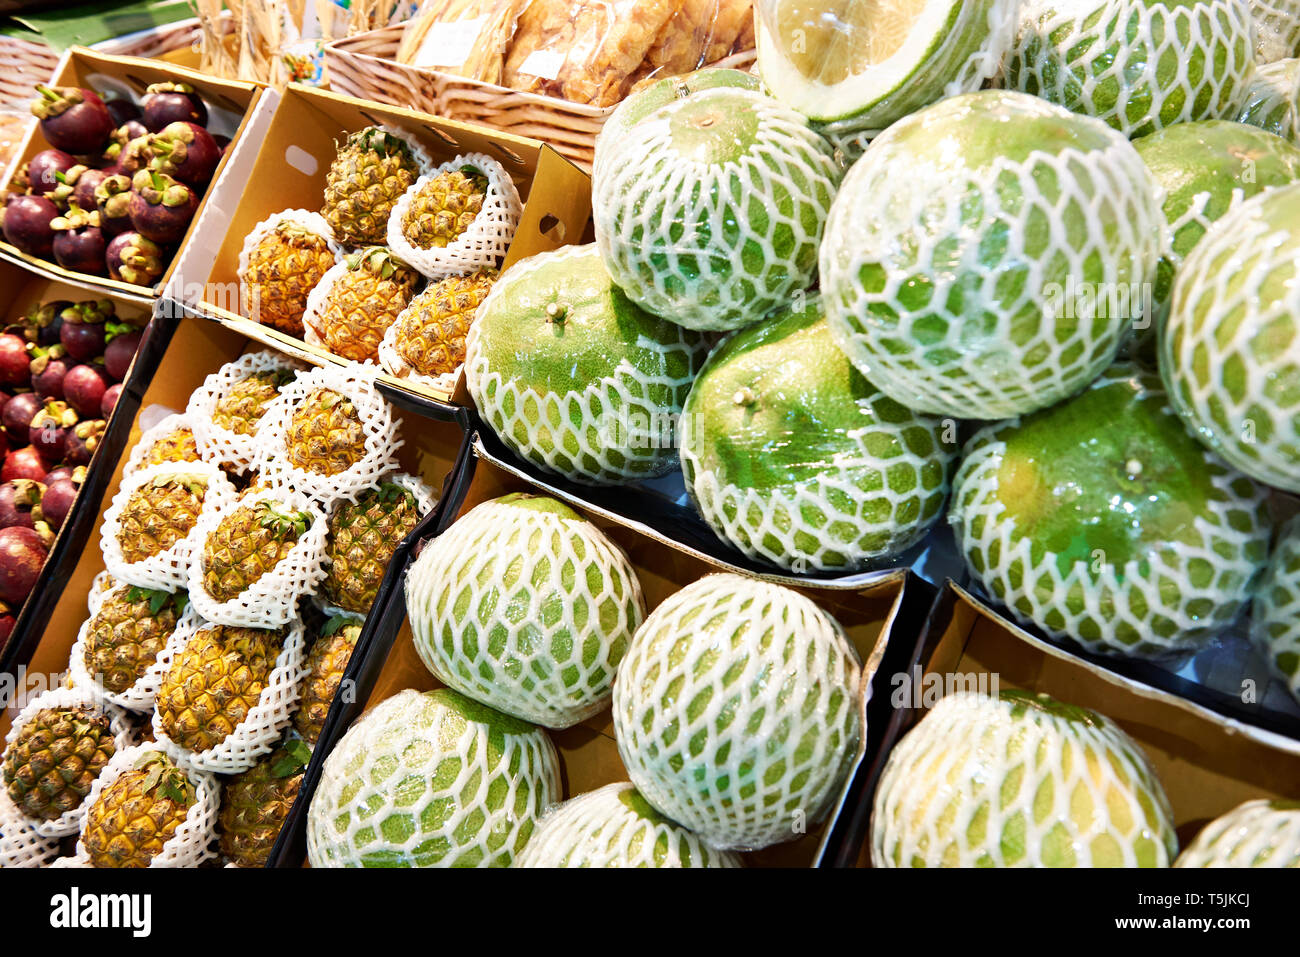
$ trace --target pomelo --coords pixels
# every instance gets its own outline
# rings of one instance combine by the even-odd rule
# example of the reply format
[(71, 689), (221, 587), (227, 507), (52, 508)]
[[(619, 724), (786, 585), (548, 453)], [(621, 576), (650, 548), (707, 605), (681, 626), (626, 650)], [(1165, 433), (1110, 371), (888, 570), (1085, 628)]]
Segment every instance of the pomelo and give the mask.
[(990, 425), (968, 440), (954, 484), (949, 517), (971, 573), (1023, 623), (1035, 625), (1055, 638), (1070, 638), (1092, 650), (1141, 657), (1159, 657), (1200, 648), (1231, 622), (1245, 606), (1266, 560), (1269, 535), (1265, 490), (1215, 456), (1181, 428), (1156, 375), (1133, 364), (1118, 363), (1079, 396), (1028, 417)]
[(1169, 801), (1140, 747), (1108, 718), (1044, 695), (1006, 690), (998, 698), (964, 691), (944, 697), (891, 752), (876, 793), (871, 826), (871, 860), (875, 867), (1169, 867), (1178, 848)]
[(543, 811), (562, 797), (559, 763), (553, 745), (543, 730), (494, 711), (447, 688), (423, 693), (407, 689), (387, 699), (363, 715), (341, 739), (327, 759), (308, 813), (308, 856), (312, 867), (506, 867), (525, 845)]
[(636, 790), (661, 813), (689, 829), (717, 849), (754, 849), (793, 839), (826, 815), (847, 775), (863, 729), (859, 708), (859, 666), (857, 655), (838, 623), (809, 599), (786, 587), (732, 574), (712, 574), (675, 593), (655, 609), (638, 630), (620, 666), (614, 690), (613, 723), (620, 754)]
[(733, 853), (715, 850), (689, 831), (655, 811), (629, 782), (612, 784), (573, 798), (546, 814), (513, 866), (534, 868), (635, 867), (740, 867), (740, 858)]
[(715, 532), (745, 553), (791, 570), (855, 570), (870, 560), (895, 554), (917, 541), (941, 514), (955, 457), (955, 424), (918, 414), (882, 394), (863, 377), (834, 344), (818, 297), (813, 296), (800, 308), (791, 307), (730, 337), (712, 353), (687, 398), (682, 417), (681, 458), (686, 485), (698, 510)]
[(1180, 868), (1228, 867), (1233, 868), (1300, 868), (1300, 802), (1289, 800), (1270, 800), (1256, 799), (1244, 803), (1208, 823), (1178, 858), (1173, 866)]
[(1142, 159), (1122, 136), (1101, 123), (1019, 92), (987, 91), (949, 98), (899, 121), (876, 140), (848, 174), (833, 206), (821, 252), (822, 292), (834, 339), (872, 383), (904, 406), (926, 413), (977, 419), (1004, 418), (1047, 406), (1079, 391), (1113, 360), (1158, 260), (1162, 215)]
[(1300, 702), (1300, 516), (1289, 521), (1280, 532), (1266, 572), (1259, 586), (1252, 606), (1250, 636), (1253, 643), (1268, 661), (1272, 670), (1287, 686), (1292, 695)]
[(1300, 142), (1300, 59), (1291, 58), (1260, 66), (1247, 90), (1237, 119), (1275, 134), (1293, 142)]
[(1006, 65), (1006, 87), (1037, 95), (1079, 113), (1099, 118), (1129, 137), (1141, 136), (1183, 121), (1235, 118), (1253, 72), (1255, 35), (1247, 0), (1027, 0), (1021, 5), (1019, 32)]
[(646, 313), (612, 282), (594, 245), (566, 247), (520, 261), (498, 279), (467, 334), (466, 383), (481, 416), (504, 442), (533, 464), (582, 483), (616, 484), (665, 474), (677, 466), (675, 426), (691, 383), (706, 357), (709, 345), (702, 335)]
[(1292, 57), (1300, 57), (1300, 0), (1250, 0), (1250, 6), (1256, 29), (1256, 55), (1258, 63), (1265, 64)]
[(747, 326), (813, 283), (822, 231), (840, 173), (829, 145), (813, 130), (804, 116), (765, 95), (740, 88), (714, 87), (663, 106), (613, 139), (601, 136), (593, 181), (593, 212), (596, 239), (609, 272), (628, 297), (650, 312), (692, 329), (727, 330)]
[(1193, 433), (1232, 464), (1259, 481), (1292, 492), (1300, 492), (1300, 229), (1300, 183), (1267, 191), (1243, 203), (1215, 223), (1186, 258), (1174, 284), (1168, 321), (1160, 331), (1160, 369), (1175, 407)]
[(545, 496), (514, 494), (481, 503), (428, 543), (406, 574), (407, 610), (417, 652), (430, 671), (444, 683), (506, 714), (551, 728), (566, 728), (603, 709), (608, 703), (617, 666), (645, 613), (640, 584), (624, 553), (599, 530), (561, 502)]

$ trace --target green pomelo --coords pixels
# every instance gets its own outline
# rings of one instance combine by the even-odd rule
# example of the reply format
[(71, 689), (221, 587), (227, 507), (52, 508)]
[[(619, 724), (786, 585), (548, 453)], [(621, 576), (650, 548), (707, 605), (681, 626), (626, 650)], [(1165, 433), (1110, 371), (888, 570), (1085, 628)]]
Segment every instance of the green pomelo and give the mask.
[(917, 541), (941, 514), (955, 457), (955, 437), (941, 420), (921, 416), (880, 393), (853, 366), (833, 342), (818, 297), (811, 297), (802, 309), (788, 309), (729, 338), (713, 352), (689, 394), (683, 411), (681, 456), (684, 479), (698, 510), (716, 533), (747, 554), (793, 570), (854, 570), (872, 559), (896, 554)]
[(1269, 531), (1264, 489), (1219, 460), (1182, 429), (1156, 376), (1135, 365), (1120, 362), (1077, 397), (1025, 418), (988, 426), (969, 439), (954, 484), (949, 516), (971, 573), (1023, 623), (1035, 625), (1054, 637), (1074, 639), (1092, 650), (1141, 657), (1156, 657), (1198, 649), (1229, 624), (1246, 605), (1266, 559)]
[(1300, 868), (1300, 806), (1291, 801), (1270, 801), (1258, 799), (1246, 802), (1210, 822), (1183, 852), (1173, 866), (1179, 868), (1229, 867), (1234, 868)]
[(427, 544), (408, 572), (405, 586), (407, 610), (417, 652), (430, 671), (444, 683), (507, 714), (551, 728), (566, 728), (602, 710), (608, 703), (616, 669), (645, 612), (640, 582), (623, 552), (600, 531), (561, 503), (548, 497), (514, 495), (489, 501), (476, 507)]
[(1292, 492), (1300, 492), (1300, 229), (1300, 183), (1274, 189), (1244, 202), (1216, 222), (1186, 258), (1175, 280), (1168, 321), (1160, 331), (1160, 369), (1174, 406), (1195, 434), (1239, 469), (1261, 482)]
[(1006, 66), (1006, 86), (1047, 99), (1078, 113), (1099, 118), (1126, 135), (1134, 138), (1183, 121), (1235, 118), (1254, 68), (1254, 32), (1247, 0), (1169, 0), (1160, 3), (1147, 0), (1028, 0), (1021, 5), (1019, 32)]
[(857, 654), (837, 622), (806, 597), (782, 586), (731, 574), (713, 574), (672, 595), (650, 614), (635, 636), (619, 669), (614, 691), (613, 721), (620, 754), (635, 788), (656, 810), (691, 830), (716, 849), (755, 849), (792, 839), (827, 814), (849, 772), (863, 732)]
[(1287, 686), (1292, 695), (1300, 702), (1300, 516), (1293, 519), (1281, 530), (1267, 569), (1258, 589), (1252, 606), (1250, 635), (1252, 641), (1268, 661), (1273, 671)]
[(1048, 406), (1079, 391), (1113, 360), (1158, 262), (1162, 215), (1141, 158), (1123, 137), (1099, 122), (1018, 92), (988, 91), (950, 98), (900, 121), (879, 137), (850, 171), (834, 203), (820, 254), (823, 301), (835, 340), (858, 369), (889, 397), (917, 411), (960, 418), (1001, 419)]
[(675, 427), (690, 385), (707, 356), (708, 344), (702, 335), (650, 315), (631, 301), (611, 280), (594, 245), (566, 247), (521, 261), (501, 276), (482, 305), (467, 337), (466, 383), (481, 415), (507, 446), (540, 467), (587, 484), (616, 484), (666, 474), (676, 466)]
[(443, 689), (429, 692), (401, 691), (364, 714), (330, 752), (308, 813), (308, 851), (311, 867), (507, 867), (527, 842), (544, 810), (562, 796), (559, 762), (546, 732), (472, 701), (454, 691)]
[(1244, 123), (1261, 128), (1293, 142), (1300, 143), (1300, 59), (1290, 58), (1262, 66), (1257, 71), (1245, 94), (1237, 119)]
[(650, 867), (661, 868), (740, 867), (741, 863), (737, 855), (711, 848), (697, 836), (657, 812), (628, 782), (612, 784), (569, 800), (545, 816), (513, 866), (531, 868), (611, 868)]
[(650, 312), (692, 329), (727, 330), (749, 325), (815, 281), (818, 245), (840, 172), (829, 146), (800, 114), (763, 95), (743, 89), (722, 87), (704, 90), (660, 108), (614, 140), (605, 139), (592, 186), (596, 242), (613, 279), (629, 297)]
[(1040, 695), (1011, 691), (996, 698), (965, 691), (944, 697), (891, 752), (876, 793), (871, 825), (872, 864), (880, 867), (1169, 867), (1178, 846), (1168, 799), (1140, 747), (1109, 719)]

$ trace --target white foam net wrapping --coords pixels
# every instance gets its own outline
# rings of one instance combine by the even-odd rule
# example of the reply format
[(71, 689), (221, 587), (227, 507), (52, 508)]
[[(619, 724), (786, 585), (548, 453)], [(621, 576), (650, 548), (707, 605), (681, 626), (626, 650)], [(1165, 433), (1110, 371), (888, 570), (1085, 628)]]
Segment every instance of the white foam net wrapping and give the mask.
[[(469, 153), (444, 163), (418, 179), (397, 201), (387, 225), (387, 244), (396, 255), (430, 279), (469, 274), (497, 266), (504, 259), (522, 214), (522, 202), (511, 178), (499, 162), (482, 153)], [(418, 248), (404, 232), (403, 223), (412, 204), (425, 186), (437, 176), (459, 170), (470, 165), (485, 175), (488, 184), (481, 210), (467, 229), (456, 239), (444, 247)]]
[[(201, 455), (208, 462), (243, 472), (248, 471), (258, 451), (258, 428), (246, 435), (225, 428), (212, 421), (219, 400), (234, 386), (255, 373), (282, 369), (300, 373), (307, 366), (277, 352), (265, 350), (245, 354), (238, 359), (224, 365), (205, 379), (204, 384), (191, 395), (186, 411)], [(263, 422), (270, 402), (263, 410)]]
[(1300, 142), (1300, 60), (1293, 57), (1259, 67), (1244, 96), (1240, 112), (1236, 117), (1238, 121), (1259, 127), (1294, 142)]
[(813, 825), (827, 813), (847, 775), (860, 735), (860, 670), (857, 652), (835, 620), (802, 594), (767, 582), (731, 574), (713, 574), (671, 595), (643, 622), (619, 668), (613, 694), (613, 722), (620, 755), (634, 785), (652, 806), (719, 849), (757, 849), (796, 838), (801, 824)]
[[(150, 861), (150, 868), (193, 868), (217, 856), (214, 839), (220, 801), (220, 786), (213, 775), (179, 761), (178, 765), (186, 774), (194, 790), (196, 800), (170, 839), (163, 844), (161, 852)], [(124, 773), (133, 769), (138, 761), (148, 753), (158, 751), (166, 753), (160, 744), (147, 742), (118, 753), (99, 776), (85, 802), (87, 810), (95, 804), (103, 791), (110, 787)], [(85, 846), (85, 819), (77, 845), (75, 858), (64, 866), (91, 866), (89, 854)]]
[(629, 867), (716, 867), (733, 868), (742, 866), (739, 856), (730, 852), (714, 850), (693, 833), (654, 812), (627, 782), (618, 782), (578, 796), (548, 811), (512, 867), (532, 868)]
[(45, 866), (59, 854), (59, 838), (40, 835), (25, 816), (21, 814), (11, 800), (5, 788), (0, 787), (0, 869)]
[(1251, 640), (1268, 661), (1272, 670), (1287, 686), (1293, 696), (1300, 702), (1300, 516), (1289, 521), (1281, 531), (1267, 570), (1257, 589), (1252, 607), (1250, 633)]
[(390, 472), (382, 475), (379, 480), (382, 483), (390, 483), (395, 484), (409, 492), (414, 496), (418, 513), (422, 519), (433, 511), (439, 500), (439, 495), (419, 476), (403, 472)]
[(1084, 3), (1055, 0), (1023, 0), (1015, 45), (1007, 60), (1006, 85), (1062, 105), (1075, 112), (1099, 118), (1128, 137), (1138, 137), (1176, 123), (1209, 119), (1233, 119), (1254, 69), (1255, 34), (1246, 0), (1201, 0), (1185, 3), (1154, 3), (1143, 0), (1100, 0)]
[[(327, 508), (341, 499), (355, 501), (357, 493), (376, 484), (382, 475), (394, 468), (396, 452), (404, 444), (399, 435), (402, 420), (394, 416), (392, 408), (375, 388), (374, 377), (379, 368), (371, 364), (350, 363), (344, 366), (328, 365), (302, 374), (283, 389), (280, 396), (267, 410), (257, 434), (258, 449), (254, 464), (262, 480), (272, 486), (288, 486)], [(351, 401), (363, 429), (365, 448), (363, 456), (349, 467), (332, 475), (303, 470), (290, 463), (287, 443), (293, 416), (301, 403), (318, 389), (330, 389)]]
[[(1032, 528), (1022, 528), (1004, 501), (999, 482), (1008, 439), (1020, 426), (1019, 418), (985, 427), (968, 441), (954, 484), (948, 517), (972, 575), (1023, 624), (1034, 625), (1056, 639), (1073, 639), (1091, 650), (1155, 659), (1196, 648), (1231, 623), (1247, 602), (1266, 553), (1269, 532), (1263, 511), (1264, 489), (1227, 466), (1209, 450), (1201, 450), (1213, 491), (1202, 510), (1190, 511), (1178, 536), (1150, 543), (1139, 553), (1120, 562), (1094, 551), (1074, 558), (1063, 567), (1058, 552), (1039, 548)], [(1140, 397), (1158, 396), (1167, 415), (1170, 411), (1153, 377), (1138, 378)], [(1098, 379), (1094, 389), (1122, 379), (1134, 367), (1117, 365), (1115, 373)], [(1095, 425), (1100, 430), (1114, 427), (1108, 422)]]
[[(288, 623), (295, 619), (298, 599), (313, 592), (325, 575), (325, 542), (328, 532), (327, 518), (322, 510), (299, 493), (282, 488), (252, 490), (220, 510), (205, 511), (198, 522), (199, 542), (190, 570), (188, 588), (190, 601), (199, 615), (205, 620), (226, 625), (268, 629)], [(283, 510), (308, 512), (311, 523), (283, 559), (233, 598), (221, 602), (209, 593), (204, 580), (205, 568), (204, 544), (224, 518), (241, 508), (255, 505), (262, 502), (271, 502)]]
[(119, 584), (106, 569), (94, 575), (87, 596), (87, 607), (89, 615), (93, 617), (98, 611), (102, 604), (105, 597)]
[(329, 351), (328, 347), (324, 339), (324, 331), (320, 323), (320, 316), (327, 304), (333, 287), (348, 270), (347, 261), (341, 260), (329, 269), (308, 295), (306, 308), (303, 315), (304, 341), (308, 344)]
[[(287, 631), (282, 648), (256, 704), (228, 736), (218, 744), (202, 752), (191, 751), (174, 742), (165, 731), (159, 712), (155, 710), (151, 721), (155, 738), (166, 751), (179, 761), (183, 759), (199, 770), (224, 774), (235, 774), (249, 769), (263, 756), (272, 752), (280, 740), (284, 729), (290, 722), (299, 699), (302, 681), (307, 675), (305, 630), (301, 620), (295, 620)], [(185, 643), (175, 643), (164, 652), (168, 670), (183, 649)], [(201, 621), (187, 637), (192, 639), (211, 625)]]
[[(875, 795), (871, 827), (871, 860), (875, 867), (1169, 866), (1178, 848), (1168, 799), (1140, 747), (1109, 719), (1075, 708), (1069, 717), (1037, 707), (965, 691), (945, 696), (892, 751)], [(1054, 796), (1045, 815), (1037, 806), (1044, 793)]]
[(282, 224), (294, 225), (325, 240), (337, 263), (342, 259), (345, 250), (335, 239), (328, 223), (319, 213), (300, 209), (288, 209), (274, 214), (258, 223), (245, 239), (238, 257), (237, 276), (240, 283), (240, 303), (245, 316), (258, 322), (259, 304), (255, 302), (254, 288), (247, 280), (250, 258), (262, 240)]
[(528, 840), (544, 810), (563, 796), (558, 758), (549, 737), (543, 730), (502, 716), (444, 689), (425, 694), (405, 689), (371, 709), (356, 722), (328, 756), (309, 811), (307, 837), (311, 867), (400, 866), (405, 867), (508, 866)]
[(223, 471), (215, 465), (205, 462), (165, 463), (137, 471), (124, 481), (103, 518), (100, 543), (105, 565), (110, 574), (121, 583), (172, 592), (186, 587), (190, 565), (196, 549), (202, 546), (198, 522), (180, 539), (170, 547), (138, 562), (127, 562), (123, 556), (120, 537), (123, 531), (121, 523), (122, 514), (134, 492), (160, 478), (172, 475), (200, 476), (206, 479), (201, 513), (221, 508), (236, 498), (237, 492)]
[[(749, 325), (811, 284), (817, 269), (817, 250), (840, 173), (829, 145), (813, 130), (804, 116), (759, 93), (721, 87), (673, 102), (636, 125), (618, 142), (604, 144), (607, 153), (593, 183), (595, 235), (603, 259), (616, 284), (647, 311), (694, 330), (727, 330)], [(695, 110), (713, 101), (721, 113), (742, 107), (758, 117), (751, 143), (736, 159), (704, 164), (674, 147), (674, 120), (683, 109)]]
[(1300, 0), (1250, 0), (1249, 4), (1256, 27), (1256, 56), (1259, 64), (1267, 64), (1282, 59), (1300, 56)]
[(1294, 227), (1300, 220), (1300, 188), (1300, 184), (1265, 191), (1242, 204), (1215, 223), (1186, 258), (1175, 280), (1168, 321), (1160, 331), (1160, 369), (1174, 406), (1193, 433), (1242, 471), (1270, 486), (1300, 493), (1300, 405), (1293, 384), (1300, 371), (1300, 332), (1294, 318), (1300, 314), (1300, 234)]
[(183, 428), (193, 430), (187, 417), (182, 413), (173, 413), (165, 417), (152, 427), (142, 433), (139, 439), (131, 450), (122, 474), (124, 479), (145, 467), (150, 450), (160, 440)]
[(86, 661), (87, 643), (91, 618), (82, 624), (70, 654), (69, 675), (74, 687), (91, 690), (110, 704), (129, 711), (140, 713), (149, 712), (153, 707), (158, 689), (167, 666), (165, 652), (178, 644), (183, 645), (200, 621), (191, 603), (178, 619), (177, 624), (157, 658), (130, 687), (121, 692), (109, 691), (89, 673)]
[(596, 527), (574, 515), (532, 509), (496, 500), (481, 504), (428, 544), (408, 571), (406, 581), (407, 611), (417, 651), (426, 667), (444, 683), (507, 714), (551, 728), (567, 728), (607, 707), (618, 663), (646, 612), (638, 577), (623, 552)]
[[(410, 365), (398, 350), (397, 336), (404, 322), (419, 314), (421, 298), (435, 290), (432, 284), (418, 293), (387, 329), (378, 349), (378, 360), (384, 370), (394, 377), (416, 383), (438, 392), (453, 394), (464, 368), (464, 362), (459, 363), (451, 372), (432, 375), (421, 373)], [(482, 309), (486, 302), (486, 297), (477, 309)]]
[(1209, 822), (1172, 865), (1178, 868), (1255, 868), (1300, 868), (1300, 806), (1291, 801), (1272, 801), (1257, 799), (1245, 803)]
[[(828, 221), (820, 262), (823, 299), (835, 341), (871, 383), (910, 409), (958, 418), (1001, 419), (1049, 406), (1079, 391), (1112, 362), (1134, 316), (1141, 314), (1143, 284), (1152, 279), (1165, 236), (1163, 212), (1142, 158), (1123, 137), (1098, 122), (1022, 94), (994, 91), (946, 100), (901, 121), (877, 139), (844, 180)], [(966, 125), (973, 134), (995, 120), (1025, 122), (1027, 129), (1060, 121), (1077, 129), (1069, 144), (1053, 154), (1033, 149), (1022, 163), (1000, 155), (969, 166), (961, 154), (943, 148), (946, 133)]]
[[(40, 711), (85, 708), (101, 712), (108, 718), (115, 751), (120, 751), (133, 745), (137, 736), (122, 710), (100, 701), (91, 690), (83, 687), (55, 689), (36, 696), (15, 717), (5, 741), (6, 750), (17, 738), (28, 722)], [(77, 833), (86, 805), (84, 800), (78, 807), (63, 813), (59, 818), (51, 820), (27, 819), (38, 837), (57, 838)], [(20, 817), (24, 816), (22, 811), (15, 807), (15, 811)]]

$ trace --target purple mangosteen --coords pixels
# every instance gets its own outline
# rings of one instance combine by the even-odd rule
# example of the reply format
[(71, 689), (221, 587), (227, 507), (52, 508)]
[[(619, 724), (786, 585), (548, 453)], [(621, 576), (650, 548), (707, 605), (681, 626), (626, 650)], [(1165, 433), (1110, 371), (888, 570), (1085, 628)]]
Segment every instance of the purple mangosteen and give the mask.
[(80, 361), (89, 361), (102, 355), (107, 339), (105, 324), (116, 316), (111, 299), (82, 301), (65, 308), (61, 316), (63, 322), (60, 332), (60, 340), (70, 357)]
[(0, 528), (17, 527), (34, 528), (41, 515), (40, 506), (47, 486), (32, 479), (18, 479), (0, 484)]
[(99, 414), (103, 395), (110, 384), (106, 371), (95, 363), (86, 363), (70, 368), (63, 379), (63, 398), (82, 418), (92, 418)]
[(119, 382), (124, 379), (142, 339), (143, 331), (133, 326), (122, 327), (118, 324), (110, 324), (110, 336), (104, 354), (105, 371), (112, 380)]
[(107, 236), (114, 237), (131, 229), (131, 222), (129, 210), (131, 187), (130, 177), (122, 174), (113, 174), (105, 177), (94, 190), (95, 205), (100, 215), (101, 228)]
[(199, 200), (192, 189), (171, 177), (153, 170), (136, 173), (132, 182), (133, 189), (129, 208), (133, 227), (144, 237), (161, 244), (175, 244), (183, 238), (197, 210)]
[(194, 123), (178, 122), (170, 124), (152, 138), (150, 148), (154, 157), (150, 166), (197, 190), (203, 189), (211, 179), (222, 153), (214, 138), (202, 127)]
[(100, 218), (97, 209), (88, 212), (75, 205), (71, 205), (66, 213), (52, 221), (51, 225), (55, 232), (53, 243), (54, 256), (59, 265), (69, 270), (92, 275), (107, 275), (106, 253), (107, 241), (100, 226)]
[(89, 464), (102, 439), (107, 423), (102, 420), (87, 420), (78, 423), (70, 429), (65, 438), (62, 460), (69, 465), (76, 466)]
[(116, 236), (108, 245), (106, 256), (110, 277), (122, 281), (142, 286), (153, 287), (165, 272), (166, 258), (162, 247), (133, 230)]
[(24, 392), (13, 396), (5, 405), (0, 415), (0, 419), (11, 444), (16, 448), (27, 443), (30, 424), (35, 415), (42, 408), (44, 399), (30, 392)]
[(60, 185), (58, 176), (79, 165), (71, 154), (57, 149), (47, 149), (39, 152), (32, 158), (27, 167), (27, 179), (28, 187), (33, 194), (44, 195), (51, 193)]
[(39, 119), (42, 135), (51, 146), (76, 155), (93, 155), (101, 152), (116, 125), (107, 107), (97, 94), (90, 90), (77, 88), (53, 88), (37, 84), (38, 97), (31, 105), (31, 113)]
[(164, 82), (149, 85), (141, 101), (141, 120), (151, 132), (158, 132), (171, 123), (179, 121), (191, 122), (205, 127), (208, 119), (207, 109), (192, 85), (186, 83)]
[(9, 385), (25, 384), (31, 374), (30, 364), (31, 360), (25, 339), (12, 333), (0, 334), (0, 384)]
[(29, 195), (11, 195), (7, 200), (3, 213), (3, 232), (6, 240), (28, 255), (46, 259), (52, 258), (54, 233), (50, 223), (60, 214), (57, 207), (48, 197)]

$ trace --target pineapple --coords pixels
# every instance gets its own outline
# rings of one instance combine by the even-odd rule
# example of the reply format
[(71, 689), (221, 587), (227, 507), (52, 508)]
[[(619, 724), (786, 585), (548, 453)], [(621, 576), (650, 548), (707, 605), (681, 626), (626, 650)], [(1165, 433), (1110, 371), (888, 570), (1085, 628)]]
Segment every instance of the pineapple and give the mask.
[(276, 368), (253, 373), (235, 384), (221, 396), (215, 405), (212, 415), (213, 422), (220, 427), (240, 435), (254, 435), (267, 407), (279, 394), (281, 388), (295, 378), (295, 372), (284, 368)]
[(92, 676), (100, 676), (104, 689), (120, 695), (133, 686), (154, 663), (166, 644), (185, 608), (187, 597), (185, 592), (171, 593), (132, 586), (118, 586), (102, 603), (87, 627), (84, 644), (86, 670)]
[(327, 349), (340, 357), (360, 361), (377, 359), (379, 346), (388, 328), (409, 303), (420, 280), (420, 274), (385, 247), (373, 246), (345, 257), (345, 268), (329, 289), (319, 310), (313, 318), (314, 331)]
[(338, 241), (351, 247), (384, 242), (388, 219), (396, 202), (420, 175), (419, 165), (408, 144), (401, 138), (375, 127), (368, 127), (349, 135), (328, 172), (322, 213)]
[(84, 707), (53, 708), (37, 711), (23, 726), (3, 755), (3, 776), (6, 790), (16, 806), (29, 817), (44, 820), (54, 820), (80, 806), (95, 780), (117, 750), (108, 717), (100, 710)]
[(176, 656), (160, 686), (156, 703), (156, 713), (162, 729), (172, 741), (181, 747), (194, 752), (204, 752), (223, 742), (247, 716), (258, 701), (283, 646), (285, 634), (282, 628), (273, 631), (216, 625), (210, 625), (198, 631)]
[(178, 472), (158, 476), (131, 492), (118, 518), (120, 528), (118, 538), (123, 562), (135, 564), (167, 550), (186, 537), (197, 522), (207, 490), (207, 478), (202, 475)]
[(311, 757), (311, 748), (302, 740), (292, 739), (248, 770), (232, 778), (224, 787), (219, 817), (221, 851), (229, 860), (242, 867), (264, 867), (284, 822), (296, 799), (302, 782), (304, 769)]
[(242, 276), (247, 306), (254, 321), (300, 338), (304, 332), (302, 318), (306, 309), (308, 295), (335, 263), (334, 254), (326, 238), (293, 222), (284, 221), (279, 223), (264, 236), (250, 252), (246, 274)]
[(250, 501), (245, 497), (245, 504), (237, 506), (221, 520), (204, 544), (203, 582), (209, 595), (218, 602), (231, 601), (284, 560), (311, 523), (312, 518), (309, 512), (285, 510), (266, 500)]
[(92, 866), (99, 868), (144, 868), (159, 855), (197, 800), (195, 789), (185, 772), (161, 751), (149, 751), (143, 755), (133, 768), (124, 772), (100, 793), (95, 804), (88, 809), (82, 832), (82, 842)]
[(402, 316), (395, 331), (395, 349), (400, 358), (419, 374), (430, 376), (453, 373), (464, 361), (466, 350), (466, 335), (480, 305), (487, 296), (496, 278), (496, 271), (484, 271), (468, 277), (452, 277), (433, 283), (411, 301), (410, 307)]
[(411, 244), (420, 249), (443, 248), (457, 240), (472, 224), (482, 210), (488, 187), (488, 179), (480, 170), (468, 165), (456, 170), (445, 171), (427, 180), (412, 198), (402, 220), (402, 233)]
[(356, 503), (344, 501), (330, 518), (326, 550), (329, 565), (322, 592), (331, 603), (346, 610), (365, 615), (372, 605), (388, 564), (400, 541), (414, 529), (421, 516), (415, 496), (399, 485), (384, 481), (378, 489), (369, 489), (359, 493)]
[(362, 629), (362, 620), (348, 615), (338, 615), (329, 619), (321, 629), (319, 637), (313, 643), (306, 659), (307, 676), (303, 685), (300, 706), (294, 717), (294, 727), (306, 742), (314, 746), (318, 741), (332, 702), (354, 651)]
[(194, 462), (200, 460), (193, 432), (189, 427), (181, 427), (159, 438), (148, 448), (142, 468), (171, 462)]
[(294, 411), (285, 438), (286, 454), (291, 466), (304, 471), (333, 476), (344, 471), (364, 458), (366, 451), (365, 432), (354, 404), (351, 399), (331, 389), (317, 388), (306, 396)]

